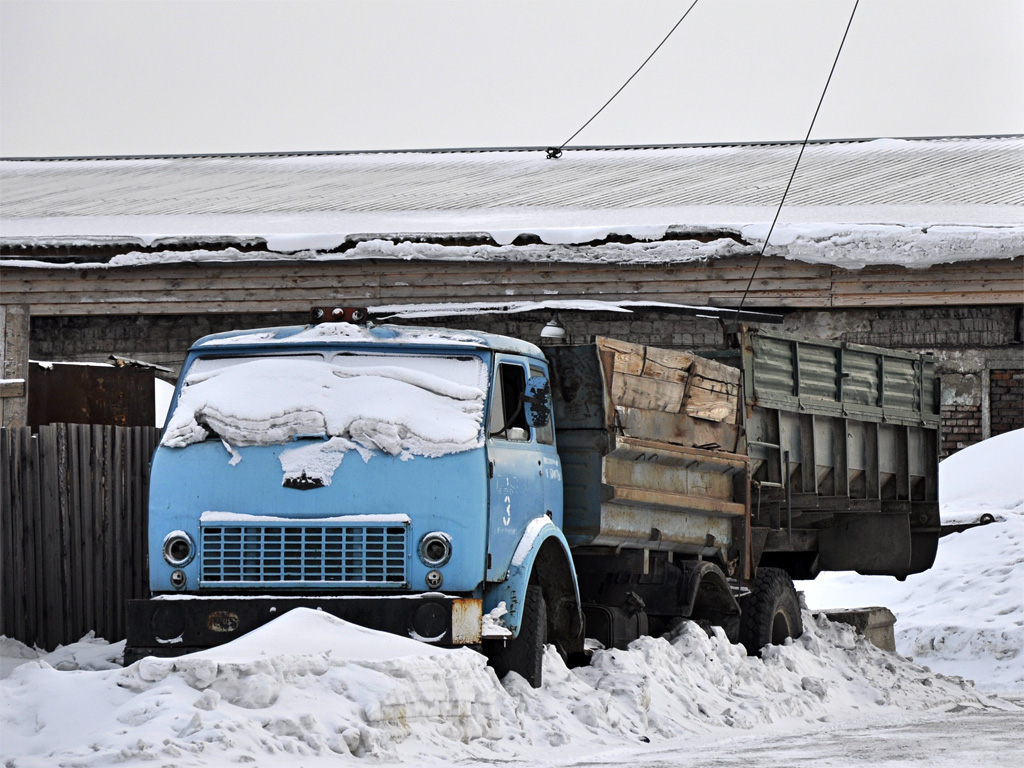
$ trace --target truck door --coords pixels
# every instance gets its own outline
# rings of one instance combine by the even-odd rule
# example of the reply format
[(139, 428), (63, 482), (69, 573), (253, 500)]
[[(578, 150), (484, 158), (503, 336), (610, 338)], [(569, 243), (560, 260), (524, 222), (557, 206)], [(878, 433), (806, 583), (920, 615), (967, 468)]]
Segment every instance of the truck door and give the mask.
[(513, 553), (528, 522), (546, 511), (544, 487), (544, 453), (539, 450), (527, 418), (524, 400), (529, 369), (524, 360), (497, 354), (492, 385), (487, 438), (490, 480), (488, 555), (487, 581), (503, 580), (508, 570)]
[(532, 362), (529, 367), (528, 389), (533, 383), (535, 392), (540, 391), (544, 393), (541, 409), (547, 412), (546, 424), (533, 424), (533, 436), (539, 456), (544, 499), (544, 511), (551, 516), (553, 522), (560, 528), (562, 527), (563, 493), (561, 466), (555, 443), (553, 404), (551, 397), (551, 382), (546, 369)]

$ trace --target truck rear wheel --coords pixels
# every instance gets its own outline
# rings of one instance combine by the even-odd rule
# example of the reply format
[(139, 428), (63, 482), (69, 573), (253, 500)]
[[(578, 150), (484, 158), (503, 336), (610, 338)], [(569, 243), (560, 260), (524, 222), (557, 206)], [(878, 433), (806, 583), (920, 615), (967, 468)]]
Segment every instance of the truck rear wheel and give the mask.
[(530, 585), (527, 589), (521, 625), (518, 636), (507, 642), (505, 646), (489, 657), (489, 662), (500, 679), (510, 672), (517, 672), (534, 688), (540, 688), (542, 680), (542, 662), (547, 635), (547, 610), (541, 587), (536, 585)]
[(752, 592), (739, 600), (742, 611), (740, 619), (740, 639), (749, 655), (759, 655), (762, 648), (767, 644), (780, 645), (788, 638), (799, 638), (802, 634), (802, 620), (798, 598), (791, 577), (784, 571), (777, 568), (764, 567), (758, 569)]

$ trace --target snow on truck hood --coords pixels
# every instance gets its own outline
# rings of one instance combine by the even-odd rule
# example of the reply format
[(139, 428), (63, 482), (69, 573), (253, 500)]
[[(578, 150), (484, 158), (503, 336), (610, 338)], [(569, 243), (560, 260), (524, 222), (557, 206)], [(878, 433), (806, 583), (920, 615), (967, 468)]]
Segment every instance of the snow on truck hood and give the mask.
[(177, 449), (218, 436), (225, 444), (235, 465), (242, 457), (233, 446), (281, 445), (302, 437), (322, 438), (282, 452), (280, 459), (286, 476), (318, 478), (326, 485), (348, 451), (357, 450), (367, 462), (376, 451), (406, 459), (416, 456), (435, 457), (481, 447), (486, 367), (479, 357), (378, 356), (336, 356), (330, 363), (319, 356), (292, 356), (197, 359), (185, 376), (178, 402), (170, 417), (161, 445)]

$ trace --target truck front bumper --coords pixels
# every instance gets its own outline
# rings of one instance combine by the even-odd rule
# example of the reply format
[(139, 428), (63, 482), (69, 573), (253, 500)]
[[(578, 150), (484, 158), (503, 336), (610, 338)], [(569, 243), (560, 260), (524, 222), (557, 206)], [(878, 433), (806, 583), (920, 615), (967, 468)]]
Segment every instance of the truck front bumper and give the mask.
[(475, 644), (481, 640), (482, 601), (437, 593), (403, 596), (325, 596), (321, 597), (267, 596), (215, 596), (166, 595), (147, 600), (129, 600), (127, 607), (127, 639), (124, 659), (127, 664), (145, 656), (176, 656), (224, 644), (239, 637), (295, 608), (304, 607), (322, 611), (355, 624), (446, 647)]

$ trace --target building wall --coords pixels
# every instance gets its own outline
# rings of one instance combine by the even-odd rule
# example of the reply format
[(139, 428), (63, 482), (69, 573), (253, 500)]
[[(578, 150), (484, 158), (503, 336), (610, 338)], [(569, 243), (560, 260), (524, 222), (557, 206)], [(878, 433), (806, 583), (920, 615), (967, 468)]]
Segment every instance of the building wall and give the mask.
[(1002, 434), (1011, 430), (1024, 428), (1024, 370), (992, 369), (990, 373), (989, 395), (991, 416), (991, 431), (993, 435)]
[[(1021, 308), (1010, 306), (794, 311), (787, 313), (782, 329), (810, 337), (868, 344), (934, 355), (940, 377), (943, 424), (943, 457), (989, 436), (1024, 426), (1024, 355)], [(305, 323), (306, 313), (265, 313), (259, 314), (153, 315), (69, 317), (32, 317), (30, 346), (32, 359), (56, 361), (104, 361), (112, 353), (178, 369), (189, 345), (198, 337), (218, 331)], [(630, 313), (561, 311), (559, 315), (571, 341), (582, 341), (599, 334), (651, 345), (705, 350), (721, 348), (723, 340), (719, 321), (664, 311), (647, 311)], [(505, 315), (479, 315), (403, 321), (412, 324), (484, 330), (538, 342), (540, 330), (554, 315), (548, 311)]]

